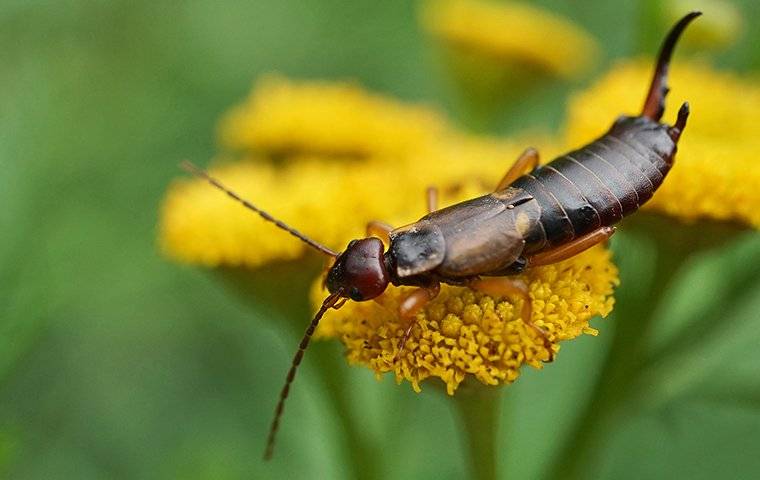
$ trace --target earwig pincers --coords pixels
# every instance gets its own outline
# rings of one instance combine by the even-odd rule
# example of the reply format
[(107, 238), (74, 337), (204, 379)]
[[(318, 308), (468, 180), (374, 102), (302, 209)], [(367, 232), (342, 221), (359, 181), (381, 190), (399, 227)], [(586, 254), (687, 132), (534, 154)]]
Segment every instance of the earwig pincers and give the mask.
[(546, 342), (550, 362), (553, 358), (547, 333), (531, 322), (531, 304), (526, 285), (509, 277), (532, 267), (560, 262), (608, 239), (615, 231), (613, 225), (634, 212), (652, 196), (673, 166), (678, 142), (685, 128), (689, 114), (688, 102), (682, 105), (672, 126), (660, 122), (665, 109), (668, 67), (675, 44), (687, 25), (702, 13), (693, 11), (676, 23), (663, 42), (652, 81), (641, 112), (638, 116), (620, 116), (604, 135), (587, 145), (539, 166), (538, 152), (530, 147), (518, 158), (491, 193), (441, 209), (437, 208), (437, 190), (428, 188), (427, 199), (429, 213), (416, 222), (396, 229), (375, 220), (367, 225), (367, 237), (351, 241), (343, 252), (336, 252), (292, 228), (240, 197), (204, 171), (185, 161), (183, 168), (207, 181), (262, 217), (334, 260), (326, 275), (325, 284), (329, 293), (306, 330), (293, 360), (277, 405), (267, 441), (265, 459), (271, 458), (284, 405), (297, 369), (319, 321), (328, 310), (340, 308), (347, 300), (360, 302), (375, 299), (390, 285), (416, 287), (400, 304), (399, 315), (410, 322), (397, 346), (400, 353), (415, 326), (414, 315), (438, 294), (441, 283), (470, 287), (494, 297), (517, 296), (523, 298), (521, 319)]

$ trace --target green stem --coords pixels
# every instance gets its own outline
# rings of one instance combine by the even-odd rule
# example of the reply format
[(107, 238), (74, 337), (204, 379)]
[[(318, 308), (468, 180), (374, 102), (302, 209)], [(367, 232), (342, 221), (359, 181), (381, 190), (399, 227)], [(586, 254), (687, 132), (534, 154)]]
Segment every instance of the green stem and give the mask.
[(493, 480), (497, 478), (497, 471), (496, 440), (499, 424), (499, 420), (502, 388), (498, 387), (483, 386), (484, 385), (463, 385), (454, 397), (456, 407), (463, 425), (466, 443), (464, 448), (467, 452), (473, 479), (480, 480)]
[(580, 416), (574, 432), (550, 470), (550, 478), (586, 478), (597, 456), (595, 451), (619, 424), (616, 420), (623, 415), (637, 383), (638, 376), (646, 360), (646, 349), (656, 314), (673, 280), (694, 250), (700, 246), (690, 244), (690, 239), (696, 238), (690, 227), (674, 228), (672, 220), (640, 214), (640, 218), (628, 223), (626, 232), (633, 235), (640, 234), (641, 240), (653, 242), (656, 255), (651, 280), (628, 276), (626, 269), (621, 269), (621, 286), (617, 294), (614, 314), (615, 328), (611, 348), (589, 402)]

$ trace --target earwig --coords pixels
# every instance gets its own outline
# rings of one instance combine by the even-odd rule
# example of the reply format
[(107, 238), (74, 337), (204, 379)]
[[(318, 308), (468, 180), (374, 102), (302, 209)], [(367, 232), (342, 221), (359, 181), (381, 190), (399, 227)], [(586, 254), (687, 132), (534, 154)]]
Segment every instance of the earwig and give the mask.
[(427, 199), (429, 213), (418, 221), (396, 229), (376, 220), (367, 224), (367, 238), (351, 241), (342, 253), (335, 252), (278, 220), (242, 198), (205, 172), (185, 161), (182, 168), (202, 178), (235, 200), (318, 251), (334, 259), (324, 281), (329, 293), (306, 330), (282, 388), (268, 436), (264, 458), (271, 458), (286, 399), (305, 351), (322, 316), (330, 309), (340, 308), (347, 300), (364, 301), (375, 299), (390, 285), (418, 287), (400, 303), (399, 315), (410, 322), (398, 344), (399, 356), (415, 325), (414, 315), (438, 294), (441, 283), (470, 287), (494, 297), (519, 296), (523, 298), (521, 319), (546, 342), (550, 362), (553, 357), (546, 332), (532, 323), (530, 299), (526, 285), (509, 277), (528, 268), (562, 261), (610, 238), (615, 230), (613, 225), (634, 212), (652, 197), (673, 165), (678, 142), (685, 128), (689, 114), (688, 102), (682, 105), (672, 126), (660, 122), (665, 109), (668, 67), (675, 44), (687, 25), (702, 13), (691, 12), (676, 23), (663, 42), (651, 84), (640, 116), (620, 116), (605, 135), (540, 167), (537, 150), (528, 148), (507, 172), (492, 193), (441, 209), (437, 209), (437, 190), (428, 188)]

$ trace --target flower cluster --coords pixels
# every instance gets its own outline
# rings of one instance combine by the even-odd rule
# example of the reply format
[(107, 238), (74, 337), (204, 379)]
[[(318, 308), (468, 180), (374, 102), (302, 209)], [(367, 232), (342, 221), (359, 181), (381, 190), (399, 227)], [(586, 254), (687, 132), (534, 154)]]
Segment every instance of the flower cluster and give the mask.
[[(544, 160), (559, 152), (556, 141), (535, 135), (505, 140), (472, 135), (457, 130), (444, 116), (429, 107), (407, 104), (365, 90), (355, 84), (336, 82), (296, 82), (272, 75), (258, 82), (248, 99), (225, 116), (220, 125), (220, 142), (225, 153), (216, 160), (209, 173), (275, 216), (335, 250), (341, 250), (349, 239), (362, 237), (366, 222), (380, 219), (399, 226), (418, 219), (425, 213), (424, 190), (431, 184), (440, 188), (442, 206), (489, 192), (526, 146), (538, 147)], [(396, 314), (399, 302), (409, 289), (390, 287), (378, 302), (350, 303), (325, 318), (318, 334), (323, 337), (338, 337), (345, 343), (350, 361), (366, 365), (379, 373), (394, 371), (398, 380), (408, 379), (416, 390), (428, 376), (442, 379), (451, 395), (468, 374), (491, 386), (516, 380), (523, 363), (539, 368), (551, 355), (543, 338), (519, 316), (522, 299), (492, 298), (467, 289), (443, 286), (439, 297), (419, 313), (404, 355), (394, 363), (403, 322)], [(171, 185), (162, 208), (159, 239), (164, 251), (176, 260), (213, 267), (232, 266), (259, 267), (268, 263), (299, 258), (308, 248), (262, 221), (199, 179), (182, 179)], [(580, 31), (558, 19), (528, 7), (508, 6), (509, 12), (479, 1), (442, 2), (425, 14), (429, 30), (443, 38), (490, 51), (499, 58), (509, 57), (556, 76), (572, 75), (564, 58), (571, 51), (580, 65), (584, 55), (593, 55), (594, 44)], [(553, 353), (559, 350), (558, 342), (596, 331), (588, 323), (594, 315), (606, 315), (612, 309), (612, 291), (618, 276), (607, 249), (600, 246), (560, 264), (532, 269), (520, 278), (529, 285), (532, 305), (532, 322), (548, 333)], [(460, 14), (480, 23), (489, 35), (467, 39), (456, 17)], [(559, 39), (557, 49), (538, 48), (549, 30)], [(322, 296), (321, 281), (315, 282), (315, 296)]]

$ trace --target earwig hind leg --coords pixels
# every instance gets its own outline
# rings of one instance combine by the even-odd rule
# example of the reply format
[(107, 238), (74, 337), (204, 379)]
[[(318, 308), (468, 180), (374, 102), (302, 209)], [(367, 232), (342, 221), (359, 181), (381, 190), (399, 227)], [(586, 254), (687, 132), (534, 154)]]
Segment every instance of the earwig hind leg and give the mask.
[(428, 214), (434, 212), (438, 209), (438, 189), (433, 186), (429, 186), (426, 191), (426, 202)]
[(527, 322), (531, 321), (532, 313), (532, 308), (527, 285), (520, 280), (501, 277), (495, 277), (497, 278), (478, 279), (473, 280), (467, 283), (468, 287), (495, 298), (504, 297), (519, 296), (524, 300), (521, 312), (521, 317)]
[(389, 234), (393, 229), (393, 227), (386, 223), (379, 221), (369, 221), (366, 226), (366, 236), (374, 236), (380, 238), (386, 245), (390, 244)]
[(528, 266), (530, 267), (546, 265), (556, 263), (572, 257), (596, 245), (609, 239), (615, 231), (615, 227), (602, 227), (557, 248), (528, 257)]
[(494, 191), (498, 191), (503, 189), (513, 182), (523, 174), (536, 168), (539, 161), (539, 153), (535, 148), (529, 147), (522, 153), (500, 181)]
[(416, 289), (403, 300), (399, 306), (399, 316), (403, 319), (409, 319), (410, 323), (404, 332), (399, 345), (397, 354), (394, 357), (393, 362), (396, 363), (400, 358), (404, 351), (406, 343), (411, 335), (412, 330), (417, 323), (414, 318), (421, 309), (437, 296), (440, 291), (440, 284), (437, 282), (429, 286)]
[(523, 281), (504, 277), (497, 278), (477, 279), (468, 282), (468, 287), (495, 298), (504, 297), (519, 297), (523, 300), (521, 312), (521, 319), (543, 339), (544, 346), (549, 355), (547, 362), (552, 362), (554, 359), (554, 351), (552, 348), (552, 343), (547, 332), (543, 329), (532, 322), (532, 300), (530, 297), (528, 287)]

